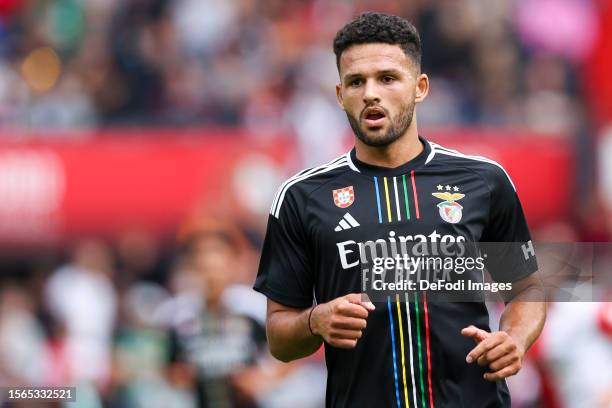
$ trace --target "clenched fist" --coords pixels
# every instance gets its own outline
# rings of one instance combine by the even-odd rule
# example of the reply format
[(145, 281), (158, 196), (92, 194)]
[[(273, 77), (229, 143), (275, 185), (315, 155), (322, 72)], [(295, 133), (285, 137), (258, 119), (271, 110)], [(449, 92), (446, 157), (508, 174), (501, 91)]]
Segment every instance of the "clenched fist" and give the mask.
[(355, 347), (362, 334), (363, 329), (365, 329), (369, 312), (375, 309), (374, 305), (369, 301), (363, 301), (362, 294), (352, 293), (335, 299), (329, 302), (321, 304), (315, 306), (310, 316), (310, 326), (313, 334), (321, 336), (325, 342), (334, 347), (350, 349)]

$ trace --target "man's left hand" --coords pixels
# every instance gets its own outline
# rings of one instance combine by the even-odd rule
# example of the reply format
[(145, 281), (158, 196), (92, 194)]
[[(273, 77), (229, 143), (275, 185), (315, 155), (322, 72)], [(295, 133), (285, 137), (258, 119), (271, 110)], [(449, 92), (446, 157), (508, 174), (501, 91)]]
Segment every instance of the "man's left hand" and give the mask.
[(477, 346), (469, 352), (466, 358), (466, 363), (471, 363), (475, 361), (481, 366), (489, 366), (491, 372), (485, 373), (484, 378), (489, 381), (497, 381), (516, 374), (521, 368), (525, 351), (507, 332), (501, 331), (490, 333), (471, 325), (461, 330), (462, 335), (468, 337), (472, 337), (477, 344)]

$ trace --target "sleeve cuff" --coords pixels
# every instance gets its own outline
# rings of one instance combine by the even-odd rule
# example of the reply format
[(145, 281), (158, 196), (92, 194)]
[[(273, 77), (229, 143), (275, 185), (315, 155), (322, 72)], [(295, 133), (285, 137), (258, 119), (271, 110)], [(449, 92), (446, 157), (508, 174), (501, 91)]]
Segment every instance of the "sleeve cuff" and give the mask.
[(284, 294), (277, 292), (264, 284), (262, 285), (256, 285), (252, 288), (257, 292), (261, 293), (271, 300), (285, 306), (300, 309), (305, 309), (313, 305), (312, 299), (302, 298), (297, 297), (293, 296), (288, 296)]

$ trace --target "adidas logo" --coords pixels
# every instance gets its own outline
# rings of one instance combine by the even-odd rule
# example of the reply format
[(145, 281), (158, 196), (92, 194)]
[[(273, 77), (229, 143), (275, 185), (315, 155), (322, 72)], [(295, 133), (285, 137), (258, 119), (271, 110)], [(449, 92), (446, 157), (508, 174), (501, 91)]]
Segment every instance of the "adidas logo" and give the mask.
[(353, 216), (351, 216), (349, 212), (346, 212), (342, 218), (339, 222), (338, 226), (333, 230), (336, 231), (336, 232), (353, 228), (360, 226), (360, 225), (355, 219)]

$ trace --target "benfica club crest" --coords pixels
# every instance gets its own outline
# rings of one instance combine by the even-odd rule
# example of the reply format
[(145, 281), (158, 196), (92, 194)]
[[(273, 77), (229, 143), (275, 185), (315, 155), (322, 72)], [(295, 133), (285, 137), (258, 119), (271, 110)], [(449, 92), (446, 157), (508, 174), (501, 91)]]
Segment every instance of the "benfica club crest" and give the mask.
[[(457, 193), (458, 189), (456, 186), (452, 187), (453, 193), (450, 186), (445, 186), (448, 191), (440, 192), (436, 192), (432, 193), (433, 196), (445, 201), (438, 204), (439, 214), (444, 221), (454, 224), (459, 222), (462, 217), (462, 212), (463, 206), (456, 202), (457, 201), (465, 197), (465, 194)], [(439, 185), (437, 190), (442, 190), (445, 188)]]
[(346, 208), (353, 204), (355, 197), (353, 186), (349, 186), (339, 189), (333, 190), (333, 197), (335, 205), (341, 208)]

